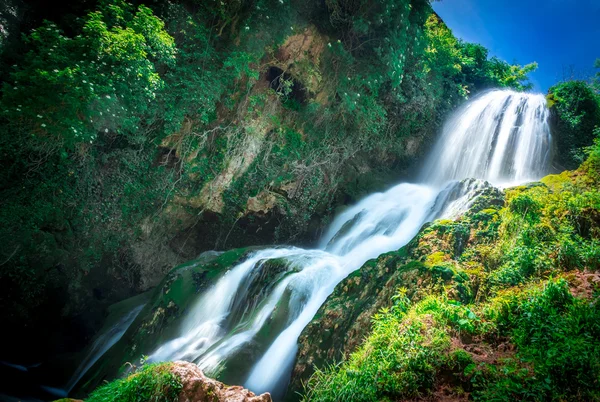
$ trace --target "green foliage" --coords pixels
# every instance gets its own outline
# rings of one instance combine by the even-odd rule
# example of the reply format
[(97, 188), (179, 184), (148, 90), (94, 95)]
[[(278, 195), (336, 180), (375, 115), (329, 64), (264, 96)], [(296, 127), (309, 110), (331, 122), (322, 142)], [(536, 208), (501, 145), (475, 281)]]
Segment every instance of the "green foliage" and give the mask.
[(171, 365), (170, 363), (145, 365), (142, 369), (124, 379), (116, 380), (99, 388), (90, 395), (87, 401), (92, 402), (144, 402), (148, 401), (163, 402), (173, 402), (178, 400), (182, 386), (180, 378), (170, 371)]
[(450, 347), (450, 339), (445, 330), (445, 320), (439, 305), (444, 303), (435, 299), (428, 300), (422, 305), (415, 306), (409, 310), (406, 298), (400, 294), (393, 308), (389, 310), (384, 310), (373, 318), (373, 330), (366, 343), (345, 362), (338, 366), (333, 366), (323, 371), (317, 370), (307, 385), (305, 401), (372, 401), (385, 400), (387, 396), (396, 397), (410, 397), (418, 395), (420, 390), (432, 386), (437, 369), (451, 360), (446, 354)]
[(583, 166), (589, 176), (593, 178), (596, 182), (600, 182), (600, 127), (597, 127), (594, 131), (595, 138), (593, 146), (589, 148), (589, 154)]
[(24, 58), (20, 66), (15, 66), (10, 81), (4, 83), (2, 102), (6, 118), (14, 129), (32, 135), (41, 144), (73, 149), (75, 145), (93, 143), (99, 133), (117, 133), (133, 137), (145, 113), (163, 84), (157, 72), (157, 66), (174, 63), (175, 55), (174, 41), (164, 29), (164, 24), (147, 7), (141, 6), (136, 10), (126, 3), (116, 2), (86, 16), (82, 29), (82, 33), (74, 37), (66, 36), (56, 24), (46, 21), (40, 28), (34, 29), (25, 42), (31, 49)]
[(505, 87), (520, 90), (528, 90), (532, 88), (532, 84), (528, 83), (527, 74), (537, 69), (537, 63), (533, 63), (523, 66), (509, 64), (495, 57), (489, 59), (487, 49), (480, 45), (464, 42), (454, 37), (450, 29), (435, 15), (430, 15), (425, 26), (428, 46), (425, 51), (426, 57), (425, 72), (444, 77), (442, 81), (446, 87), (454, 87), (457, 94), (466, 98), (471, 92), (492, 87)]
[(557, 147), (562, 151), (557, 154), (557, 160), (565, 169), (573, 169), (579, 166), (586, 158), (585, 148), (593, 142), (596, 137), (595, 131), (600, 125), (600, 98), (588, 84), (582, 81), (568, 81), (551, 87), (548, 96), (549, 104), (556, 113), (555, 135), (557, 142)]
[[(532, 400), (565, 400), (584, 401), (600, 399), (600, 311), (598, 307), (600, 288), (596, 283), (600, 234), (595, 223), (600, 215), (600, 194), (587, 165), (578, 172), (567, 172), (545, 178), (541, 182), (506, 190), (506, 205), (498, 210), (476, 206), (457, 221), (438, 221), (427, 227), (407, 246), (410, 257), (424, 263), (418, 274), (417, 288), (410, 292), (411, 308), (404, 292), (399, 294), (403, 304), (385, 309), (373, 317), (373, 328), (361, 347), (346, 360), (335, 366), (316, 371), (306, 386), (304, 400), (341, 401), (364, 400), (370, 401), (408, 399), (443, 390), (457, 396), (466, 392), (477, 401)], [(422, 337), (411, 337), (407, 332), (419, 326)], [(439, 331), (434, 333), (422, 328), (424, 324)], [(419, 355), (421, 365), (409, 359)], [(398, 272), (404, 271), (404, 265), (396, 265)], [(455, 345), (454, 350), (446, 346), (445, 341)], [(464, 249), (455, 247), (457, 243), (465, 244)], [(384, 342), (375, 342), (383, 336)]]
[(485, 365), (477, 368), (480, 375), (472, 374), (477, 392), (474, 395), (476, 400), (508, 400), (513, 399), (550, 400), (595, 400), (599, 397), (600, 359), (600, 311), (597, 303), (590, 303), (586, 300), (573, 297), (565, 280), (550, 280), (542, 287), (535, 287), (524, 292), (508, 294), (492, 301), (485, 314), (496, 324), (502, 335), (508, 335), (518, 349), (517, 358), (495, 367)]

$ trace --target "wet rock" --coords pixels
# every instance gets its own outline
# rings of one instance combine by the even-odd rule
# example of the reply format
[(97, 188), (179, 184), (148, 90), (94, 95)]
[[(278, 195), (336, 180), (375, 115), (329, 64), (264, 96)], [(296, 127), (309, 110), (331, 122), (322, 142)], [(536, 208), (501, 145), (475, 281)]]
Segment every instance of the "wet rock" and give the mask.
[(172, 363), (171, 372), (180, 377), (183, 387), (178, 400), (180, 402), (203, 402), (207, 401), (214, 402), (272, 402), (269, 392), (257, 396), (252, 392), (240, 386), (228, 386), (218, 381), (206, 377), (198, 366), (192, 363), (181, 361)]

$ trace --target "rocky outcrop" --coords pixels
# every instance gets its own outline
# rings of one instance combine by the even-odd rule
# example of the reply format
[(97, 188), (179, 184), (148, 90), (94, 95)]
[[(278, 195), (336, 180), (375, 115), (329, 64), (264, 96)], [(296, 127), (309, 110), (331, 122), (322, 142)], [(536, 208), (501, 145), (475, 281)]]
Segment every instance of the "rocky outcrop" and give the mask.
[(303, 386), (317, 367), (322, 368), (345, 359), (358, 348), (370, 331), (372, 316), (393, 304), (395, 295), (400, 287), (406, 289), (406, 295), (413, 303), (432, 293), (442, 293), (453, 299), (468, 302), (475, 299), (479, 285), (478, 275), (471, 275), (482, 267), (473, 267), (473, 272), (460, 269), (455, 262), (462, 254), (466, 246), (476, 244), (486, 237), (491, 226), (495, 224), (498, 211), (504, 204), (504, 194), (493, 187), (483, 192), (465, 215), (455, 221), (441, 220), (424, 226), (419, 233), (409, 244), (397, 251), (384, 254), (368, 262), (337, 285), (335, 289), (300, 336), (298, 342), (298, 351), (286, 400), (291, 401), (297, 400)]
[(180, 378), (182, 385), (182, 389), (179, 395), (178, 402), (271, 402), (271, 397), (269, 393), (265, 393), (257, 396), (252, 392), (240, 386), (228, 386), (218, 381), (206, 377), (198, 366), (192, 363), (181, 361), (173, 362), (170, 368), (171, 372)]

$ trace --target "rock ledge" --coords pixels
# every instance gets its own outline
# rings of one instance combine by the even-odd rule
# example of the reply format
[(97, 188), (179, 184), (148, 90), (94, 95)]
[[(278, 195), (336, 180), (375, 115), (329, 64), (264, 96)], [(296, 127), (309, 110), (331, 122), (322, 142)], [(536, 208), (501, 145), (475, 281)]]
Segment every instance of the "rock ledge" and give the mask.
[(192, 363), (181, 361), (172, 362), (171, 372), (180, 377), (183, 387), (179, 397), (179, 402), (272, 402), (269, 392), (257, 396), (252, 392), (240, 386), (228, 386), (218, 381), (206, 377), (200, 368), (196, 365)]

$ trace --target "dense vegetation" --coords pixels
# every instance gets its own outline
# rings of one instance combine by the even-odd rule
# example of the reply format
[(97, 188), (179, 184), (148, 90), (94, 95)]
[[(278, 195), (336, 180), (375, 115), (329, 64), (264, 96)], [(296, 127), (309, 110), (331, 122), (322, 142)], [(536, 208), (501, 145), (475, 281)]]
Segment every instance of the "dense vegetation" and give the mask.
[[(459, 400), (501, 401), (510, 400), (598, 400), (600, 396), (600, 312), (599, 308), (600, 216), (600, 146), (599, 142), (587, 150), (588, 158), (577, 171), (548, 176), (539, 183), (507, 189), (505, 203), (493, 198), (476, 203), (471, 211), (457, 221), (438, 221), (426, 228), (405, 248), (368, 263), (363, 268), (391, 272), (378, 286), (400, 286), (394, 297), (381, 303), (388, 306), (374, 316), (371, 330), (363, 344), (343, 362), (316, 370), (305, 388), (305, 401), (359, 401), (406, 400), (419, 397), (437, 399), (449, 397)], [(553, 91), (559, 94), (557, 102), (566, 102), (590, 91), (578, 82), (559, 84)], [(347, 287), (365, 271), (356, 273), (341, 285)], [(345, 306), (338, 300), (330, 308)]]
[(182, 388), (181, 379), (170, 371), (170, 363), (162, 363), (164, 364), (145, 365), (138, 371), (130, 375), (124, 379), (114, 381), (103, 386), (94, 391), (87, 400), (89, 402), (142, 402), (148, 401), (163, 402), (173, 402), (179, 400), (179, 394)]
[[(353, 200), (394, 173), (396, 180), (422, 153), (446, 113), (470, 95), (489, 87), (528, 88), (526, 76), (536, 65), (514, 66), (488, 56), (486, 48), (457, 40), (425, 1), (361, 1), (329, 0), (325, 4), (271, 0), (190, 1), (146, 5), (104, 0), (77, 3), (67, 10), (42, 7), (32, 15), (16, 8), (15, 16), (23, 15), (21, 39), (16, 23), (8, 21), (1, 56), (0, 179), (1, 304), (5, 317), (7, 343), (23, 342), (31, 356), (79, 346), (64, 339), (83, 339), (99, 327), (104, 306), (155, 285), (171, 267), (208, 249), (260, 243), (310, 241), (337, 205)], [(2, 352), (23, 354), (18, 347)], [(40, 331), (53, 335), (38, 339)]]
[(556, 161), (562, 169), (575, 169), (585, 160), (585, 148), (594, 141), (598, 134), (598, 122), (600, 122), (600, 97), (591, 85), (583, 81), (566, 81), (558, 84), (550, 88), (547, 98), (550, 106), (554, 111), (555, 131), (560, 133), (557, 139), (557, 144), (558, 151)]

